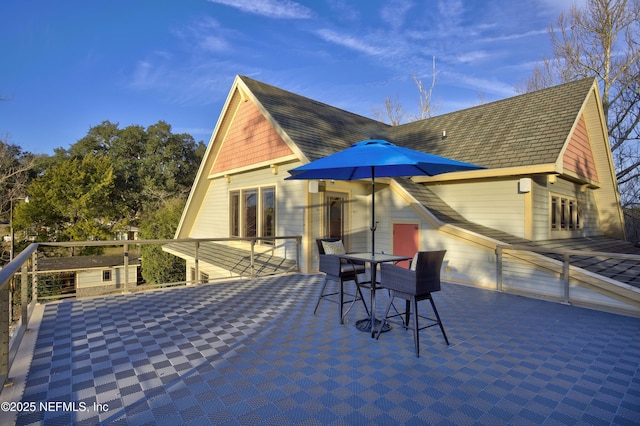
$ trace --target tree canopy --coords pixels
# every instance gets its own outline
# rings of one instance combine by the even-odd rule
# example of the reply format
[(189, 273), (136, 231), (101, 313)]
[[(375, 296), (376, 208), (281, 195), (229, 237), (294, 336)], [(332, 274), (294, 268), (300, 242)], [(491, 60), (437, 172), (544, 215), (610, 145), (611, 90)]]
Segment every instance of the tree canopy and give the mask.
[(140, 226), (144, 213), (156, 211), (163, 207), (168, 199), (186, 200), (205, 150), (203, 142), (196, 143), (191, 135), (172, 133), (170, 125), (162, 121), (148, 127), (132, 125), (122, 129), (115, 123), (105, 121), (90, 129), (88, 134), (67, 149), (57, 148), (54, 155), (42, 161), (42, 168), (36, 177), (23, 187), (23, 193), (29, 196), (29, 203), (22, 203), (14, 210), (14, 228), (25, 231), (43, 241), (77, 241), (113, 239), (116, 232)]
[[(171, 283), (184, 280), (185, 274), (185, 261), (173, 255), (163, 251), (159, 245), (145, 245), (141, 247), (143, 261), (142, 276), (147, 283)], [(145, 212), (140, 231), (140, 237), (144, 239), (168, 239), (173, 238), (185, 204), (184, 200), (178, 197), (169, 199), (158, 209)]]
[(34, 179), (28, 187), (29, 203), (22, 203), (15, 208), (14, 223), (15, 228), (28, 229), (39, 236), (51, 241), (78, 241), (110, 239), (112, 235), (110, 229), (113, 219), (117, 214), (116, 206), (113, 202), (115, 190), (115, 179), (113, 169), (107, 157), (90, 154), (81, 159), (77, 158), (67, 159), (46, 170), (45, 174)]
[[(26, 186), (31, 176), (33, 176), (33, 170), (38, 158), (31, 153), (25, 152), (18, 146), (8, 142), (7, 137), (0, 138), (0, 223), (11, 225), (12, 217), (12, 207), (26, 197)], [(0, 249), (0, 269), (11, 257), (11, 240), (5, 240), (3, 237)]]
[(609, 139), (617, 176), (623, 207), (640, 206), (640, 16), (640, 0), (588, 0), (583, 8), (573, 5), (568, 14), (561, 13), (555, 25), (551, 25), (548, 31), (552, 42), (553, 58), (543, 58), (530, 77), (518, 88), (522, 92), (531, 91), (585, 77), (596, 77), (602, 92), (603, 108), (608, 127)]

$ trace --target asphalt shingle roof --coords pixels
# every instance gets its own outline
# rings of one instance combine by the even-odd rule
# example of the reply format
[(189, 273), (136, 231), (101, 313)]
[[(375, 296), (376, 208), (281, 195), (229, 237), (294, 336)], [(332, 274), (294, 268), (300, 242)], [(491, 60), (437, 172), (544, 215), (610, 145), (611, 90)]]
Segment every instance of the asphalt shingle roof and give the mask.
[[(593, 79), (584, 79), (451, 113), (397, 126), (391, 126), (281, 89), (243, 76), (242, 80), (272, 117), (311, 161), (343, 149), (358, 141), (377, 138), (384, 139), (401, 146), (483, 166), (489, 168), (511, 167), (555, 163), (593, 83)], [(448, 135), (442, 138), (443, 130)]]
[[(346, 148), (356, 142), (366, 139), (384, 139), (401, 146), (461, 161), (469, 162), (489, 168), (517, 167), (556, 163), (594, 83), (592, 77), (434, 117), (397, 126), (392, 126), (354, 114), (246, 77), (240, 77), (271, 116), (311, 161)], [(441, 221), (510, 244), (529, 245), (535, 248), (596, 250), (613, 252), (634, 253), (638, 250), (628, 243), (605, 237), (599, 239), (597, 247), (589, 239), (560, 240), (541, 242), (533, 242), (502, 231), (474, 223), (464, 218), (427, 187), (399, 177), (398, 182), (418, 201)], [(626, 275), (623, 281), (638, 286), (640, 271), (625, 266), (629, 261), (608, 258), (606, 268), (602, 268), (603, 258), (579, 263), (583, 268), (620, 280), (618, 269), (623, 268)]]
[[(38, 259), (38, 271), (68, 271), (92, 268), (110, 268), (124, 265), (124, 259), (123, 255), (97, 255), (93, 256), (56, 257), (42, 258)], [(140, 265), (140, 260), (138, 256), (129, 256), (129, 266)]]
[(271, 116), (308, 158), (312, 161), (349, 147), (353, 143), (366, 139), (383, 138), (388, 125), (302, 96), (243, 76), (241, 79)]

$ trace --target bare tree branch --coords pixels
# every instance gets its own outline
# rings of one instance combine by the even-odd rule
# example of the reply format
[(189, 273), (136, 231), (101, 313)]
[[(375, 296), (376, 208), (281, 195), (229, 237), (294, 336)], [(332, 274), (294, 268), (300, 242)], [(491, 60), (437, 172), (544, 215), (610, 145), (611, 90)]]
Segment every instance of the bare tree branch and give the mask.
[(585, 77), (597, 77), (602, 93), (603, 110), (608, 127), (609, 141), (615, 164), (620, 192), (624, 205), (637, 203), (638, 192), (631, 185), (640, 171), (640, 157), (639, 153), (640, 133), (640, 0), (588, 0), (583, 8), (572, 5), (569, 14), (560, 14), (555, 26), (549, 26), (549, 32), (555, 56), (551, 59), (545, 58), (535, 68), (530, 78), (519, 86), (518, 90), (526, 92)]

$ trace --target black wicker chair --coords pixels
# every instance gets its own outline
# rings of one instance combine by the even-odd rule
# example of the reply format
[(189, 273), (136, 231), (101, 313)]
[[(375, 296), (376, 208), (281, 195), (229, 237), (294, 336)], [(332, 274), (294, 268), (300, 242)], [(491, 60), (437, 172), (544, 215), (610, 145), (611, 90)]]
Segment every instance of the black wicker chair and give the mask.
[[(321, 301), (325, 300), (339, 305), (339, 309), (340, 323), (342, 324), (346, 316), (357, 300), (361, 300), (368, 315), (370, 314), (363, 297), (358, 280), (358, 274), (365, 274), (365, 266), (361, 264), (346, 262), (335, 255), (330, 254), (326, 254), (322, 242), (336, 242), (341, 240), (336, 238), (316, 239), (319, 253), (319, 270), (326, 274), (324, 282), (314, 310), (315, 314)], [(344, 293), (344, 281), (355, 281), (357, 294)], [(326, 288), (329, 281), (334, 281), (339, 282), (340, 287), (339, 291), (325, 293)], [(351, 304), (347, 310), (343, 313), (343, 308), (345, 304)], [(345, 295), (352, 298), (349, 300), (345, 300)]]
[[(446, 251), (442, 251), (431, 251), (419, 252), (416, 257), (416, 264), (415, 271), (390, 264), (381, 264), (381, 287), (386, 288), (390, 291), (390, 301), (386, 309), (384, 321), (386, 322), (391, 318), (404, 316), (402, 323), (403, 328), (413, 330), (416, 356), (419, 357), (419, 330), (438, 325), (448, 346), (449, 342), (432, 296), (433, 292), (441, 291), (440, 272)], [(436, 319), (419, 315), (417, 302), (429, 299)], [(400, 314), (393, 303), (395, 298), (401, 298), (405, 300), (405, 312)], [(419, 326), (418, 317), (429, 321), (428, 325)], [(409, 326), (410, 314), (413, 309), (413, 326)], [(393, 305), (396, 314), (389, 315), (390, 310)], [(379, 331), (376, 338), (380, 336)]]

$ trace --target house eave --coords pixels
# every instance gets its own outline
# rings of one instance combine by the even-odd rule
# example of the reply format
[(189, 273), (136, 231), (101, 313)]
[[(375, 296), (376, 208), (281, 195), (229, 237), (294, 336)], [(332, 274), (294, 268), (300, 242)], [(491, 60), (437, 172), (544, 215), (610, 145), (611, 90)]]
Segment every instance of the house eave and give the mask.
[(412, 181), (419, 183), (435, 183), (444, 182), (461, 181), (502, 177), (508, 177), (529, 176), (537, 174), (543, 175), (548, 174), (552, 174), (557, 175), (563, 172), (557, 168), (556, 164), (541, 164), (537, 165), (510, 167), (472, 170), (473, 171), (452, 172), (434, 176), (417, 176), (412, 178)]
[(295, 154), (277, 158), (245, 166), (223, 171), (224, 172), (213, 173), (208, 176), (209, 179), (214, 179), (225, 176), (230, 176), (254, 170), (271, 167), (274, 171), (274, 174), (277, 174), (277, 166), (293, 162), (299, 161), (299, 157)]

